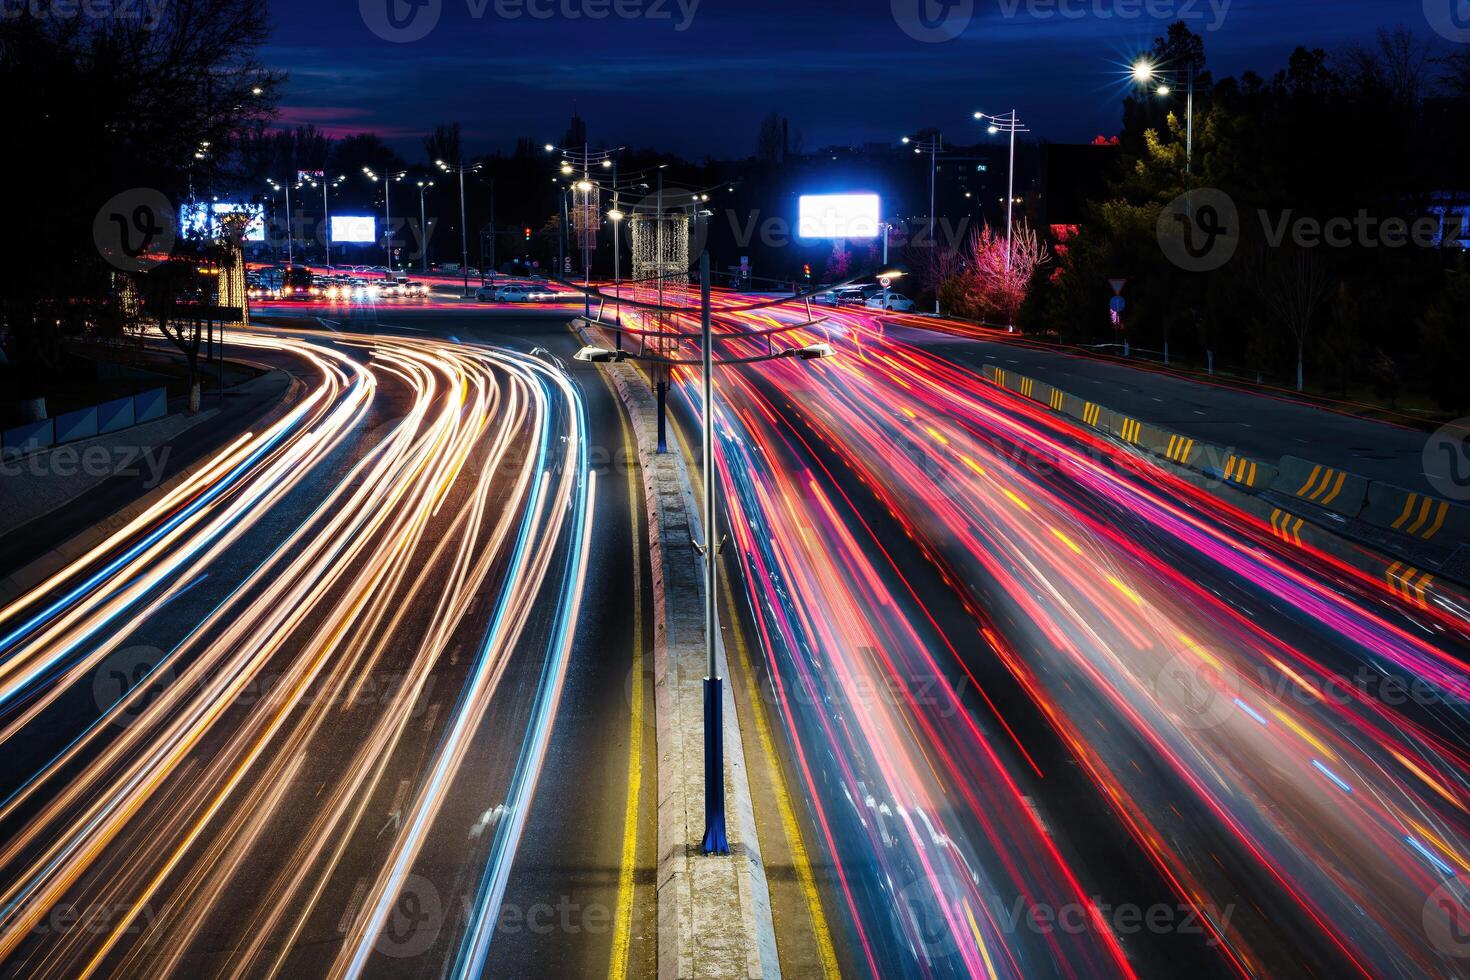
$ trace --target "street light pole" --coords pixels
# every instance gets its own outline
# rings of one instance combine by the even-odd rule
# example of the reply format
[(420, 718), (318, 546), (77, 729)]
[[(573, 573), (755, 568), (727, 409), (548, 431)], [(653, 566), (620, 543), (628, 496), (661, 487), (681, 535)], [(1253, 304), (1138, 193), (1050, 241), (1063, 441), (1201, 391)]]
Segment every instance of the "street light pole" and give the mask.
[(1013, 213), (1015, 201), (1014, 178), (1016, 134), (1030, 131), (1020, 123), (1016, 109), (1012, 110), (1003, 116), (993, 116), (978, 111), (972, 114), (976, 120), (991, 120), (987, 131), (993, 135), (999, 132), (1008, 132), (1009, 139), (1008, 187), (1006, 201), (1006, 251), (1005, 268), (1007, 273), (1011, 271), (1013, 255)]
[(462, 298), (468, 298), (468, 286), (469, 282), (468, 267), (467, 211), (465, 185), (465, 173), (474, 172), (480, 170), (481, 164), (477, 164), (467, 167), (461, 162), (452, 166), (441, 160), (437, 160), (436, 164), (446, 173), (453, 173), (458, 174), (461, 204), (461, 221), (462, 255), (461, 270), (463, 281), (463, 289)]
[(705, 854), (729, 854), (726, 829), (723, 748), (722, 685), (716, 653), (719, 624), (717, 604), (717, 559), (720, 538), (716, 527), (712, 334), (710, 304), (710, 264), (708, 251), (700, 255), (703, 395), (703, 444), (704, 552), (706, 576), (705, 630), (707, 669), (704, 686), (705, 710), (705, 802), (706, 828), (701, 848)]
[(435, 185), (431, 182), (418, 181), (417, 185), (420, 191), (421, 220), (420, 229), (421, 274), (427, 275), (428, 271), (427, 252), (428, 235), (426, 218), (425, 195), (427, 189)]
[[(928, 153), (931, 157), (931, 176), (929, 218), (929, 239), (928, 246), (932, 249), (937, 247), (937, 217), (935, 213), (937, 209), (937, 154), (943, 150), (943, 140), (942, 133), (936, 132), (933, 136), (917, 141), (914, 153)], [(940, 315), (940, 301), (936, 287), (935, 304), (935, 315)], [(903, 136), (901, 142), (906, 145), (916, 142), (916, 137)]]
[[(713, 352), (710, 261), (707, 250), (700, 254), (701, 313), (701, 357), (703, 397), (702, 428), (703, 545), (695, 544), (705, 564), (705, 633), (706, 673), (704, 684), (705, 831), (700, 848), (706, 855), (729, 855), (725, 808), (723, 724), (723, 685), (717, 654), (720, 625), (718, 611), (718, 558), (722, 538), (717, 529), (716, 487), (717, 481), (714, 433), (714, 419)], [(575, 355), (576, 360), (604, 363), (617, 362), (633, 357), (663, 366), (688, 362), (586, 346)], [(795, 356), (805, 360), (826, 359), (834, 354), (829, 344), (817, 344), (727, 363), (749, 364)]]

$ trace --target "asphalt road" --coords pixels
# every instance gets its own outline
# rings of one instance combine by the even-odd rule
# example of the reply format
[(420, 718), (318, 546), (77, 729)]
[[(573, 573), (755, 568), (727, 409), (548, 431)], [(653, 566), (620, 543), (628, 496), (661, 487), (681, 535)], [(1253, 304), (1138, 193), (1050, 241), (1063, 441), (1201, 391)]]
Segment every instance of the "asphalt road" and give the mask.
[[(271, 330), (251, 353), (290, 362), (324, 394), (217, 473), (202, 476), (56, 585), (0, 618), (8, 666), (3, 721), (6, 839), (0, 881), (7, 890), (6, 975), (72, 974), (89, 962), (108, 970), (192, 976), (240, 967), (251, 973), (440, 976), (451, 966), (505, 977), (607, 973), (614, 955), (635, 976), (652, 963), (652, 836), (636, 842), (641, 873), (622, 876), (630, 723), (628, 700), (639, 573), (627, 479), (609, 459), (621, 458), (620, 414), (596, 373), (575, 369), (586, 407), (549, 362), (570, 351), (563, 320), (470, 324), (461, 318), (390, 329), (358, 321), (281, 346)], [(439, 328), (518, 352), (503, 355), (433, 338)], [(631, 920), (627, 946), (614, 942), (617, 915)]]
[(1244, 970), (1291, 975), (1407, 975), (1451, 969), (1457, 956), (1436, 898), (1454, 890), (1470, 827), (1455, 803), (1465, 791), (1467, 625), (1413, 609), (1297, 552), (1215, 499), (1110, 449), (1107, 444), (911, 344), (878, 341), (861, 317), (849, 314), (831, 331), (839, 356), (813, 366), (785, 361), (722, 373), (720, 424), (725, 501), (748, 596), (747, 629), (762, 640), (762, 683), (780, 721), (801, 797), (844, 967), (859, 975), (1226, 975)]

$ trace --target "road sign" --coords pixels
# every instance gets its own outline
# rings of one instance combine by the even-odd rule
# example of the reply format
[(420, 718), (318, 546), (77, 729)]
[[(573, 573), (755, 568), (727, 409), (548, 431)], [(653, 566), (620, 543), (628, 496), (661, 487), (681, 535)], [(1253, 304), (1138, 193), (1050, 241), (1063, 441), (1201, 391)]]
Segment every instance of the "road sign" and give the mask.
[(1121, 314), (1126, 307), (1126, 301), (1121, 295), (1116, 295), (1109, 301), (1110, 311)]
[(1124, 288), (1128, 280), (1125, 278), (1110, 278), (1108, 282), (1115, 296), (1120, 295)]

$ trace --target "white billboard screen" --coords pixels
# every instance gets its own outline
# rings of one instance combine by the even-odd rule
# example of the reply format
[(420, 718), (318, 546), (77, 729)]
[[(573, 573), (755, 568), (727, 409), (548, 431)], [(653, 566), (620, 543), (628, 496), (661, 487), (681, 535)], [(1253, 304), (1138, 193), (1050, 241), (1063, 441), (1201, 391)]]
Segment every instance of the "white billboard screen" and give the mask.
[(331, 238), (334, 243), (372, 243), (377, 241), (375, 219), (370, 216), (344, 216), (334, 215), (331, 219)]
[(799, 237), (809, 239), (858, 239), (873, 238), (879, 235), (880, 200), (877, 194), (838, 194), (834, 195), (802, 195), (799, 200)]

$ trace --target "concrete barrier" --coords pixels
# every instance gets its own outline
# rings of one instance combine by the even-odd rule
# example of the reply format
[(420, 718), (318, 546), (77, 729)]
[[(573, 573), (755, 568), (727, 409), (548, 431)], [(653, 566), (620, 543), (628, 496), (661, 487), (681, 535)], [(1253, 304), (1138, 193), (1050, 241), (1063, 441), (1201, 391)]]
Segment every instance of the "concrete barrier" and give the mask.
[(134, 401), (133, 397), (125, 397), (101, 404), (96, 408), (98, 420), (98, 434), (106, 434), (135, 425)]
[(133, 396), (135, 423), (141, 423), (163, 417), (167, 412), (167, 394), (165, 388), (158, 388)]
[(22, 455), (50, 447), (55, 444), (55, 428), (53, 419), (46, 419), (38, 422), (28, 423), (5, 430), (0, 436), (0, 448), (8, 455)]
[(1374, 482), (1368, 485), (1365, 505), (1358, 518), (1366, 523), (1423, 540), (1452, 545), (1470, 541), (1470, 508), (1387, 484)]
[(98, 412), (96, 406), (61, 414), (55, 417), (55, 443), (62, 444), (98, 436)]
[(1349, 518), (1356, 517), (1363, 508), (1367, 496), (1368, 481), (1362, 477), (1294, 456), (1284, 456), (1281, 461), (1279, 473), (1270, 488), (1279, 493), (1286, 494)]

